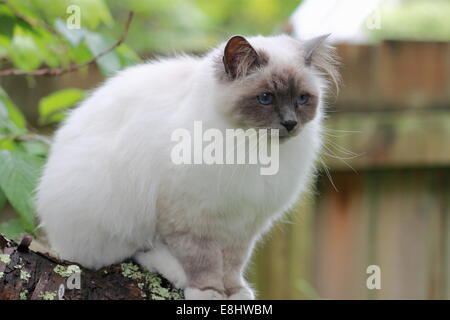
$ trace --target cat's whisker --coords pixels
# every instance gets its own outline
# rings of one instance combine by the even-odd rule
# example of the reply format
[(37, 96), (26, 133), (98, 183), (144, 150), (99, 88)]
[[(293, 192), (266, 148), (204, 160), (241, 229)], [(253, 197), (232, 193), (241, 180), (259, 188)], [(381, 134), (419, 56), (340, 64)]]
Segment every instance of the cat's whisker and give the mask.
[[(344, 160), (350, 160), (352, 159), (357, 158), (361, 155), (358, 155), (350, 157), (343, 157), (325, 152), (322, 153), (325, 154), (325, 155), (339, 160), (342, 162), (352, 170), (353, 172), (357, 173), (357, 170), (354, 168), (346, 161)], [(324, 145), (323, 147), (328, 151), (331, 151)]]
[(359, 153), (359, 154), (349, 150), (344, 147), (339, 145), (333, 141), (329, 140), (328, 141), (326, 140), (324, 144), (324, 145), (328, 145), (337, 149), (337, 151), (342, 152), (342, 153), (354, 156), (361, 156), (365, 153)]
[[(352, 153), (349, 152), (345, 152), (340, 150), (334, 150), (325, 145), (323, 145), (323, 147), (327, 152), (328, 150), (328, 156), (338, 159), (345, 159), (349, 160), (353, 159), (358, 158), (362, 155), (358, 154)], [(335, 151), (339, 152), (343, 154), (342, 156), (336, 153)]]
[(348, 133), (342, 132), (341, 133), (337, 132), (333, 133), (329, 132), (324, 132), (324, 130), (321, 134), (326, 136), (328, 137), (339, 138), (346, 137), (352, 134), (354, 133), (352, 132), (346, 132)]
[(331, 184), (335, 190), (336, 192), (340, 192), (339, 191), (336, 186), (332, 178), (331, 174), (329, 170), (329, 168), (325, 163), (322, 158), (322, 157), (319, 156), (319, 160), (321, 163)]
[(321, 153), (326, 156), (334, 159), (343, 161), (346, 160), (351, 160), (356, 158), (358, 157), (345, 157), (335, 156), (331, 154), (324, 152)]
[(362, 131), (356, 130), (345, 130), (337, 129), (327, 128), (323, 128), (322, 131), (327, 132), (332, 132), (349, 133), (362, 133)]

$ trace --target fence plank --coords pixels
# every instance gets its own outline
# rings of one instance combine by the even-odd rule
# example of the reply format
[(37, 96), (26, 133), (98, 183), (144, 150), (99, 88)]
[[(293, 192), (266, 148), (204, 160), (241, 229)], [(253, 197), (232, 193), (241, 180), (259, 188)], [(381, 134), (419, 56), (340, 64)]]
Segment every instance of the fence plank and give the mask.
[[(363, 113), (338, 113), (329, 118), (326, 124), (328, 131), (325, 153), (329, 155), (324, 155), (325, 161), (333, 170), (349, 170), (348, 164), (357, 169), (398, 167), (396, 168), (434, 166), (447, 166), (450, 162), (450, 150), (449, 146), (450, 128), (450, 110), (448, 111), (441, 111), (417, 113), (391, 112)], [(349, 150), (358, 155), (347, 154), (342, 148)], [(349, 133), (341, 132), (341, 130), (354, 131)], [(345, 162), (339, 159), (344, 158)]]
[(378, 46), (366, 46), (338, 45), (338, 52), (343, 62), (341, 69), (343, 78), (344, 87), (338, 98), (337, 110), (350, 111), (411, 110), (420, 110), (442, 108), (447, 108), (450, 100), (450, 43), (446, 42), (388, 41)]

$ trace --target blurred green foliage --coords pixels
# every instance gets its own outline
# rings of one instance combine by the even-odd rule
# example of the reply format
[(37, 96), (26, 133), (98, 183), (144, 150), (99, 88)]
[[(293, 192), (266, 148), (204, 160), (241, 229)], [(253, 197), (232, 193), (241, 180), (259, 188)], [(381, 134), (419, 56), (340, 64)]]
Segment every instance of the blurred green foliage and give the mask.
[[(112, 47), (115, 41), (115, 35), (108, 36), (107, 32), (96, 31), (103, 26), (112, 26), (113, 20), (109, 9), (103, 0), (64, 1), (32, 0), (28, 1), (16, 0), (0, 1), (0, 71), (11, 70), (24, 73), (44, 68), (55, 70), (86, 62)], [(16, 210), (17, 218), (0, 224), (0, 231), (13, 239), (24, 231), (35, 235), (36, 231), (34, 193), (37, 182), (49, 148), (49, 140), (31, 129), (22, 113), (1, 86), (0, 81), (0, 211), (8, 203)], [(76, 88), (67, 88), (49, 94), (38, 102), (40, 125), (56, 123), (64, 119), (66, 110), (85, 97), (84, 91)], [(95, 61), (102, 72), (108, 75), (140, 60), (138, 56), (124, 43)], [(69, 29), (65, 19), (72, 13), (66, 11), (69, 5), (76, 3), (81, 7), (81, 29)]]
[[(72, 63), (80, 63), (88, 60), (112, 46), (115, 40), (115, 36), (109, 36), (107, 32), (97, 32), (93, 31), (103, 26), (111, 26), (113, 21), (110, 11), (103, 0), (79, 0), (75, 1), (63, 0), (54, 1), (44, 0), (32, 0), (28, 1), (16, 0), (4, 0), (4, 3), (0, 2), (0, 58), (12, 62), (13, 66), (20, 70), (30, 71), (45, 65), (51, 68), (66, 67)], [(117, 48), (99, 59), (98, 64), (101, 70), (106, 74), (110, 74), (131, 63), (138, 61), (137, 55), (132, 52), (127, 45), (123, 44)], [(78, 4), (80, 8), (81, 29), (69, 29), (66, 24), (66, 19), (69, 15), (66, 9), (72, 4)], [(123, 23), (119, 23), (120, 27), (123, 28)]]
[[(176, 50), (201, 51), (234, 34), (269, 34), (281, 29), (301, 0), (230, 0), (222, 1), (200, 0), (131, 0), (127, 1), (117, 0), (30, 0), (26, 1), (18, 0), (9, 0), (20, 12), (25, 13), (37, 20), (42, 20), (51, 25), (56, 24), (58, 28), (72, 43), (79, 40), (76, 35), (68, 36), (73, 30), (68, 33), (60, 30), (63, 25), (61, 18), (67, 16), (66, 10), (69, 5), (78, 5), (81, 10), (81, 26), (86, 30), (95, 30), (101, 35), (109, 34), (117, 37), (122, 31), (123, 23), (116, 23), (126, 19), (127, 13), (132, 9), (136, 14), (127, 39), (127, 44), (138, 52), (153, 52), (164, 53)], [(47, 47), (19, 38), (20, 43), (28, 42), (27, 50), (42, 50), (30, 62), (25, 62), (18, 56), (16, 61), (29, 64), (31, 68), (43, 61), (47, 63), (57, 63), (55, 55), (63, 52), (49, 52)], [(8, 28), (9, 23), (2, 16), (0, 26), (2, 31)], [(58, 59), (65, 59), (67, 56), (61, 55)]]
[[(136, 50), (140, 52), (153, 52), (164, 53), (179, 50), (198, 52), (213, 46), (234, 34), (252, 35), (257, 34), (271, 34), (282, 29), (283, 25), (288, 21), (289, 17), (302, 0), (229, 0), (223, 1), (201, 0), (154, 0), (150, 1), (136, 0), (125, 1), (117, 0), (109, 0), (109, 4), (114, 16), (124, 15), (127, 10), (135, 10), (136, 16), (127, 43)], [(114, 26), (116, 32), (120, 32), (120, 26)]]
[(406, 0), (398, 3), (389, 3), (381, 7), (381, 28), (370, 30), (369, 33), (374, 40), (386, 40), (384, 39), (394, 40), (450, 41), (450, 0)]
[(0, 87), (0, 209), (4, 207), (8, 201), (14, 208), (19, 215), (18, 219), (0, 224), (0, 231), (11, 237), (15, 237), (19, 233), (26, 231), (34, 234), (35, 223), (34, 218), (34, 211), (33, 194), (38, 176), (48, 150), (48, 143), (46, 138), (34, 133), (27, 129), (25, 120), (20, 110), (14, 104), (5, 92)]

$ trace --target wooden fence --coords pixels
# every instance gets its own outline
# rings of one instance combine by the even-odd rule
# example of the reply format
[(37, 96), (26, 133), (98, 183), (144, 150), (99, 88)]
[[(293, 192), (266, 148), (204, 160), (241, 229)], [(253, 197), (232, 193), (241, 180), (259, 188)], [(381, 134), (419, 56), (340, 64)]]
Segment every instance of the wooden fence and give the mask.
[[(279, 224), (255, 254), (250, 277), (259, 292), (259, 298), (278, 299), (450, 299), (450, 43), (386, 42), (376, 46), (339, 46), (344, 84), (338, 99), (329, 112), (326, 153), (344, 158), (345, 162), (330, 156), (322, 156), (330, 169), (337, 192), (326, 175), (322, 174), (306, 199), (287, 220), (291, 223)], [(368, 265), (378, 265), (381, 270), (381, 289), (369, 290), (366, 285)]]

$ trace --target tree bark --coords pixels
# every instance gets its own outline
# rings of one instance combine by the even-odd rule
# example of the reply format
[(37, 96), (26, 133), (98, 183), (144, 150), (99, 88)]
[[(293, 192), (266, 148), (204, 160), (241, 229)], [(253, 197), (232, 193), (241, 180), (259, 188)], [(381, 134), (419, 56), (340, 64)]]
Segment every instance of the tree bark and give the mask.
[(95, 271), (84, 268), (78, 264), (67, 261), (62, 261), (43, 253), (33, 251), (28, 248), (31, 242), (31, 236), (25, 236), (19, 245), (0, 234), (0, 300), (56, 300), (60, 299), (69, 300), (164, 300), (183, 299), (182, 291), (174, 288), (169, 282), (157, 274), (146, 271), (130, 260)]

